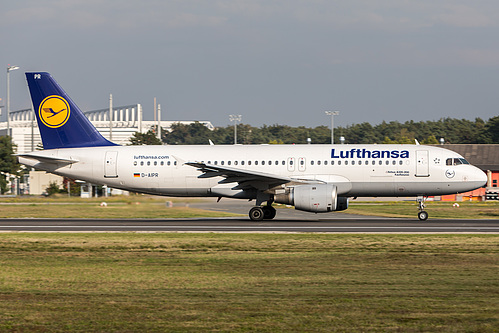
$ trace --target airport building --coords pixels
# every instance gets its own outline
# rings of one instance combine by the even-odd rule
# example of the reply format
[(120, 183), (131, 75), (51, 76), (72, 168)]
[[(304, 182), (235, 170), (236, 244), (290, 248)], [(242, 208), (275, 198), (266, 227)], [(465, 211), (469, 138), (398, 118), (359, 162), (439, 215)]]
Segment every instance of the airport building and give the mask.
[[(110, 108), (83, 112), (87, 117), (103, 136), (113, 142), (122, 145), (130, 144), (130, 139), (135, 132), (147, 133), (150, 129), (155, 128), (160, 124), (161, 128), (167, 131), (171, 130), (171, 126), (178, 123), (185, 124), (190, 124), (196, 121), (152, 121), (143, 119), (142, 105), (138, 104), (134, 105), (120, 106), (111, 108), (113, 109), (110, 117)], [(6, 121), (0, 123), (0, 136), (10, 135), (16, 147), (16, 153), (27, 153), (42, 147), (41, 139), (36, 120), (32, 109), (22, 109), (24, 110), (10, 111), (9, 123)], [(35, 186), (27, 186), (31, 182), (29, 178), (22, 182), (18, 180), (14, 181), (11, 187), (13, 193), (19, 193), (39, 195), (44, 191), (44, 185), (54, 181), (62, 185), (62, 177), (53, 175), (49, 175), (40, 171), (32, 174), (35, 180)], [(198, 121), (211, 130), (215, 129), (210, 121)]]
[[(121, 145), (126, 145), (130, 143), (129, 139), (137, 132), (146, 133), (152, 128), (157, 128), (158, 121), (143, 120), (142, 108), (140, 104), (133, 105), (114, 107), (110, 118), (109, 108), (83, 112), (103, 136), (111, 141)], [(41, 139), (36, 121), (33, 113), (31, 109), (25, 109), (10, 112), (9, 122), (10, 132), (11, 133), (7, 133), (8, 126), (6, 121), (0, 123), (0, 136), (10, 134), (13, 140), (13, 143), (17, 145), (17, 153), (26, 153), (32, 151), (41, 146)], [(194, 121), (169, 121), (161, 120), (159, 122), (162, 129), (170, 130), (172, 125), (177, 123), (188, 124), (194, 123)], [(210, 121), (198, 121), (213, 131), (214, 127)], [(112, 121), (108, 120), (112, 118)]]

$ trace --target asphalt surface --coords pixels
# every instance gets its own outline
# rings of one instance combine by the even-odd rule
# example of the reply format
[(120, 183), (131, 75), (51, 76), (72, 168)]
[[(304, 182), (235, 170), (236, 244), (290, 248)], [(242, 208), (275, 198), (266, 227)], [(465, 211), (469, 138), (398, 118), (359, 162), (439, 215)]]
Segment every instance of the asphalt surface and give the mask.
[(271, 221), (253, 222), (246, 218), (201, 218), (179, 219), (138, 219), (128, 220), (106, 219), (0, 219), (0, 232), (11, 231), (78, 232), (98, 232), (107, 231), (120, 232), (124, 231), (147, 232), (304, 232), (311, 233), (315, 232), (352, 233), (499, 233), (499, 220), (430, 220), (423, 222), (417, 220), (403, 219), (372, 218), (366, 217), (358, 218), (352, 216), (351, 218), (323, 219), (305, 221), (301, 219), (276, 219)]

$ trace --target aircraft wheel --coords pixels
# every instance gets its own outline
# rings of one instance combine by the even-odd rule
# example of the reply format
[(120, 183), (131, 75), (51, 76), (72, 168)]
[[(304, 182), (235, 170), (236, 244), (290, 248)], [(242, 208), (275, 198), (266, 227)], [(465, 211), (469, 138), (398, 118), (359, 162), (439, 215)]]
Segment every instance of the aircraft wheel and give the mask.
[(267, 205), (262, 207), (264, 216), (264, 219), (269, 219), (267, 220), (273, 219), (276, 215), (276, 210), (274, 207)]
[(420, 211), (418, 214), (418, 216), (419, 220), (424, 221), (428, 219), (428, 213), (425, 211)]
[(250, 209), (249, 214), (250, 219), (253, 221), (262, 221), (264, 218), (264, 211), (262, 207), (257, 206)]

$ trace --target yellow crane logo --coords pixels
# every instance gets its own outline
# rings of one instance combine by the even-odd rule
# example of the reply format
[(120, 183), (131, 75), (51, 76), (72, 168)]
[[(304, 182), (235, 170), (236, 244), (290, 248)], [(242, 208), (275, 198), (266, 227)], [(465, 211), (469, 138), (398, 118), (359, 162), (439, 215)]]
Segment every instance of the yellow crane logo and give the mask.
[(62, 126), (66, 123), (69, 118), (70, 114), (70, 109), (69, 104), (62, 96), (52, 95), (45, 98), (40, 104), (38, 112), (39, 117), (43, 124), (48, 127), (53, 128), (57, 128)]

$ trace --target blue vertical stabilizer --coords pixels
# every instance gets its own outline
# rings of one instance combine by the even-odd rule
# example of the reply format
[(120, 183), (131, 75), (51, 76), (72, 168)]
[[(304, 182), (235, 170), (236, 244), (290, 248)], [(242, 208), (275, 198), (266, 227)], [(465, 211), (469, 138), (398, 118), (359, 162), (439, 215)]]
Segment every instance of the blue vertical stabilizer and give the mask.
[(71, 148), (105, 146), (115, 146), (117, 145), (104, 138), (66, 93), (53, 78), (49, 73), (43, 72), (27, 72), (26, 76), (32, 100), (32, 102), (43, 144), (44, 149)]

